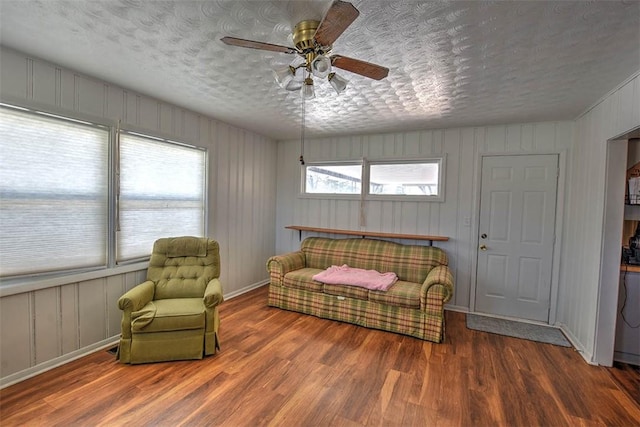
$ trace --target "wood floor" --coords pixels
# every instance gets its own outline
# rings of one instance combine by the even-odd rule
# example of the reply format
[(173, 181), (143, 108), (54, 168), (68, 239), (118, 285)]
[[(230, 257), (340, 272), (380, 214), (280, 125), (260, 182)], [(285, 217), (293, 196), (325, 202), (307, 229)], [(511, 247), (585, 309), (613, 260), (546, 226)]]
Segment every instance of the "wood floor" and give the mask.
[(447, 311), (447, 338), (444, 344), (434, 344), (416, 339), (271, 308), (266, 305), (266, 286), (223, 303), (221, 310), (221, 330), (222, 350), (216, 355), (202, 360), (130, 366), (117, 363), (111, 353), (101, 351), (0, 391), (0, 425), (7, 426), (262, 426), (432, 426), (640, 426), (640, 405), (633, 398), (640, 390), (625, 390), (616, 380), (612, 369), (590, 366), (572, 349), (505, 337), (465, 329), (465, 314)]

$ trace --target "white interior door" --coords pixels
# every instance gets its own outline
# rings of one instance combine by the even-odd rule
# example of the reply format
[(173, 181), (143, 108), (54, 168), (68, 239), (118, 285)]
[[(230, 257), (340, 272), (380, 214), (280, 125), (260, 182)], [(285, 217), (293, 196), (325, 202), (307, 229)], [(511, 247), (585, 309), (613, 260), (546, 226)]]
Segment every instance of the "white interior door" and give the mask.
[(479, 235), (475, 311), (511, 317), (547, 322), (549, 318), (550, 297), (555, 228), (556, 200), (558, 173), (558, 155), (512, 155), (506, 156), (487, 156), (482, 159)]

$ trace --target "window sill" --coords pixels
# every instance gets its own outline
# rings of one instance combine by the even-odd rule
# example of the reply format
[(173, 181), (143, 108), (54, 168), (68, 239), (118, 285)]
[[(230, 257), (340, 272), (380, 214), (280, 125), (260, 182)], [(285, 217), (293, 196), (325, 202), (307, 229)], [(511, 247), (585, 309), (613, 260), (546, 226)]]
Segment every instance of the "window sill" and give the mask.
[(148, 265), (148, 261), (109, 268), (78, 273), (59, 275), (52, 277), (36, 277), (15, 279), (0, 281), (0, 297), (2, 297), (54, 287), (90, 280), (98, 279), (121, 274), (147, 269)]

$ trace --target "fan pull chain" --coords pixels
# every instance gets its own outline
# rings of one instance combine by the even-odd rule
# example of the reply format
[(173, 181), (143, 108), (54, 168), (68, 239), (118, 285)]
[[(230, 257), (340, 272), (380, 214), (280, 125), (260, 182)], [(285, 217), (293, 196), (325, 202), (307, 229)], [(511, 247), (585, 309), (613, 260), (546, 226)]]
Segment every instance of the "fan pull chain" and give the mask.
[(299, 160), (301, 164), (301, 165), (305, 165), (304, 156), (304, 152), (305, 130), (305, 97), (301, 95), (301, 114), (302, 120), (301, 118), (302, 123), (301, 128), (301, 148)]
[[(366, 191), (362, 188), (361, 189), (360, 195), (359, 224), (360, 227), (366, 227), (366, 200), (365, 195)], [(362, 185), (369, 180), (363, 177), (367, 169), (366, 164), (367, 160), (365, 156), (362, 159), (362, 166), (361, 175), (364, 179), (361, 180), (361, 185)]]

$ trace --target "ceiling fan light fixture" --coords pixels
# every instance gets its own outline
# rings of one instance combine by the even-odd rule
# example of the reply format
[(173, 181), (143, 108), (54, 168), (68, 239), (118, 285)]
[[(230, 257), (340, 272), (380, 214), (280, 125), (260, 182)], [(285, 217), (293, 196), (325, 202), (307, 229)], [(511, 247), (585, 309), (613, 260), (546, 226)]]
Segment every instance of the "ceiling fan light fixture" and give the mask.
[(313, 83), (313, 81), (311, 77), (307, 77), (305, 80), (301, 90), (301, 95), (303, 99), (310, 99), (315, 98), (315, 93)]
[(330, 84), (338, 94), (342, 93), (346, 88), (349, 81), (334, 72), (331, 72), (327, 77), (328, 80)]
[(287, 66), (272, 70), (276, 81), (280, 87), (285, 88), (289, 85), (289, 83), (293, 80), (295, 71), (292, 66)]
[(306, 74), (306, 69), (303, 65), (302, 67), (294, 68), (293, 71), (294, 72), (293, 79), (297, 82), (304, 83), (307, 72)]
[(319, 55), (311, 62), (311, 70), (314, 76), (321, 78), (327, 77), (331, 72), (331, 60), (327, 56), (323, 55)]
[(306, 65), (306, 61), (305, 58), (299, 55), (295, 55), (293, 60), (290, 62), (290, 66), (296, 69)]
[(289, 83), (286, 85), (285, 89), (289, 91), (296, 91), (301, 89), (303, 85), (303, 83), (302, 81), (298, 81), (294, 79), (291, 79)]

